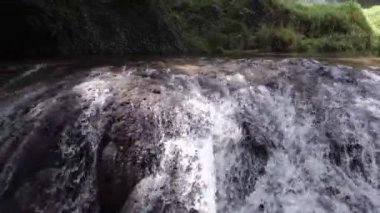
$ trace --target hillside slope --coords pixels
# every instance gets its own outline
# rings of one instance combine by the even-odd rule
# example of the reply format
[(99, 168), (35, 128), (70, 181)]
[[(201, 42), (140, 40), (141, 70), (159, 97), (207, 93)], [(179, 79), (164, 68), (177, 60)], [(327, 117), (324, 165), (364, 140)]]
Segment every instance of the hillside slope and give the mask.
[[(294, 0), (141, 0), (98, 0), (94, 1), (86, 0), (77, 1), (71, 0), (41, 0), (37, 1), (19, 0), (12, 1), (8, 0), (0, 2), (0, 23), (5, 29), (0, 35), (0, 53), (1, 57), (83, 55), (167, 54), (190, 53), (204, 53), (225, 53), (231, 51), (244, 51), (248, 50), (272, 52), (333, 52), (368, 53), (373, 51), (376, 41), (373, 30), (374, 22), (370, 25), (365, 17), (359, 4), (351, 2), (339, 4), (325, 5), (301, 4)], [(370, 20), (377, 20), (371, 16)]]
[(75, 1), (71, 0), (42, 0), (36, 1), (18, 0), (16, 1), (1, 1), (0, 6), (0, 23), (5, 29), (0, 36), (0, 55), (7, 56), (60, 55), (116, 54), (141, 53), (165, 53), (178, 52), (182, 48), (178, 38), (161, 11), (160, 1), (151, 1), (147, 0), (141, 1), (99, 0), (94, 1), (88, 0)]
[(215, 0), (195, 0), (193, 1), (176, 1), (170, 9), (174, 21), (181, 27), (180, 31), (189, 47), (196, 52), (201, 51), (208, 52), (221, 52), (231, 50), (250, 50), (255, 49), (259, 51), (284, 52), (370, 52), (375, 44), (372, 30), (365, 17), (359, 4), (351, 2), (339, 4), (303, 4), (293, 0), (247, 0), (237, 1)]

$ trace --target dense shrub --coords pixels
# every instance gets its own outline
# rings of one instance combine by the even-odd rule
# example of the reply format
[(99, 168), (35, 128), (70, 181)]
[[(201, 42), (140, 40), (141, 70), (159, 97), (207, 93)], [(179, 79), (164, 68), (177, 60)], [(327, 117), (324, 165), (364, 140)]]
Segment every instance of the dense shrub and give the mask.
[(292, 28), (276, 27), (272, 27), (265, 25), (264, 24), (256, 34), (256, 38), (255, 40), (257, 44), (258, 47), (264, 50), (270, 51), (281, 52), (285, 52), (297, 50), (298, 45), (298, 41), (301, 39), (299, 35)]
[(220, 52), (224, 50), (242, 50), (255, 49), (279, 52), (301, 51), (320, 52), (339, 52), (343, 51), (358, 52), (367, 52), (373, 49), (374, 42), (373, 31), (362, 11), (361, 6), (353, 1), (346, 2), (339, 4), (305, 4), (295, 0), (244, 0), (240, 1), (216, 0), (191, 0), (173, 1), (173, 6), (169, 7), (169, 11), (187, 42), (189, 49), (196, 52), (200, 50), (204, 52)]
[(248, 7), (250, 1), (246, 0), (240, 1), (214, 0), (193, 0), (175, 1), (173, 0), (169, 2), (167, 10), (169, 15), (172, 19), (184, 39), (190, 52), (220, 53), (225, 50), (236, 49), (245, 49), (251, 46), (252, 40), (252, 32), (245, 22), (251, 12)]
[(363, 10), (363, 11), (367, 18), (370, 25), (376, 34), (379, 35), (380, 33), (380, 5), (378, 6), (374, 6), (370, 8), (364, 9)]
[(363, 10), (363, 11), (371, 27), (374, 32), (376, 37), (377, 37), (376, 42), (376, 54), (379, 55), (380, 55), (380, 7), (379, 5), (368, 8), (364, 9)]
[[(368, 51), (372, 48), (373, 42), (373, 32), (365, 17), (359, 4), (355, 3), (351, 1), (340, 4), (303, 4), (290, 0), (269, 0), (263, 8), (267, 10), (264, 15), (262, 23), (267, 24), (271, 24), (272, 34), (277, 35), (276, 30), (283, 32), (283, 29), (292, 29), (294, 35), (299, 35), (295, 38), (300, 39), (297, 43), (297, 50), (322, 52), (341, 51)], [(289, 30), (282, 33), (284, 37), (290, 37)], [(289, 51), (288, 47), (284, 45), (284, 51)]]

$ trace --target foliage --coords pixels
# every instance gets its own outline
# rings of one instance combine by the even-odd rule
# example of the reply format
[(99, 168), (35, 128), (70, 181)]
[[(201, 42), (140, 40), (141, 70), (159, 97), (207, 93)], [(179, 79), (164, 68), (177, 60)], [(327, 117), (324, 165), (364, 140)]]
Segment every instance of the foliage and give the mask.
[(380, 6), (378, 5), (370, 8), (364, 9), (363, 10), (364, 13), (367, 18), (368, 21), (377, 38), (377, 55), (380, 55)]
[(367, 18), (370, 25), (374, 31), (377, 35), (380, 35), (380, 5), (376, 6), (374, 6), (370, 8), (366, 9), (363, 9), (363, 11)]
[(197, 52), (199, 51), (207, 53), (219, 53), (226, 49), (243, 49), (248, 48), (252, 39), (250, 30), (244, 22), (250, 12), (248, 8), (249, 1), (244, 0), (242, 1), (212, 0), (194, 0), (192, 1), (183, 1), (179, 2), (175, 1), (170, 2), (168, 9), (169, 15), (179, 28), (178, 31), (181, 32), (190, 51)]
[[(307, 4), (294, 0), (181, 0), (170, 0), (168, 6), (168, 10), (171, 18), (176, 23), (190, 50), (195, 52), (200, 51), (208, 53), (219, 52), (226, 50), (249, 50), (256, 49), (279, 52), (307, 51), (314, 52), (329, 52), (334, 51), (367, 52), (373, 49), (374, 42), (373, 31), (373, 26), (369, 25), (360, 5), (352, 1), (348, 1), (340, 4)], [(373, 21), (374, 25), (378, 23)]]
[(301, 35), (297, 34), (292, 28), (279, 27), (275, 27), (266, 25), (263, 25), (256, 34), (256, 39), (257, 47), (264, 50), (270, 51), (281, 52), (285, 52), (294, 51), (298, 49), (298, 43), (301, 39)]
[[(282, 32), (284, 28), (293, 30), (293, 36), (300, 40), (293, 45), (293, 49), (300, 51), (330, 52), (343, 51), (368, 51), (372, 48), (373, 32), (362, 12), (360, 5), (353, 2), (347, 2), (339, 4), (303, 4), (290, 0), (270, 0), (263, 4), (266, 11), (262, 22), (271, 24), (272, 31), (277, 29)], [(285, 36), (290, 36), (288, 29), (284, 35)], [(277, 51), (277, 49), (272, 49), (272, 51)], [(273, 32), (271, 34), (277, 34)]]

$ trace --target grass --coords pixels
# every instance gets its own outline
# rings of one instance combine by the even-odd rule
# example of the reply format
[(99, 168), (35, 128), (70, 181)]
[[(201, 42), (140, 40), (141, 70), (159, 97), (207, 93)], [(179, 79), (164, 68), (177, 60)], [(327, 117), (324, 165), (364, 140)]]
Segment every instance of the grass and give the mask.
[(254, 4), (248, 0), (202, 0), (182, 1), (168, 0), (167, 10), (170, 17), (176, 25), (190, 52), (218, 53), (230, 51), (239, 51), (254, 50), (278, 52), (314, 52), (318, 53), (329, 52), (369, 52), (373, 50), (376, 43), (376, 37), (380, 32), (380, 6), (369, 9), (362, 10), (361, 6), (353, 1), (346, 2), (339, 4), (302, 4), (295, 0), (255, 0)]
[(377, 55), (379, 55), (380, 57), (380, 5), (376, 6), (374, 6), (370, 8), (364, 9), (363, 10), (368, 22), (372, 29), (377, 39), (377, 49), (376, 47)]
[[(287, 33), (277, 33), (284, 36), (280, 40), (289, 40), (289, 35), (292, 35), (294, 43), (287, 46), (294, 46), (293, 50), (301, 51), (322, 52), (348, 52), (362, 51), (360, 52), (370, 51), (373, 45), (373, 32), (364, 15), (359, 4), (352, 2), (347, 2), (340, 4), (299, 4), (289, 0), (276, 0), (268, 5), (270, 8), (267, 13), (269, 17), (265, 22), (270, 23), (273, 29), (269, 34), (274, 35), (273, 30), (278, 30), (284, 32), (283, 28), (287, 28)], [(278, 50), (272, 48), (273, 51)], [(265, 36), (269, 37), (270, 35)]]
[(378, 5), (367, 9), (363, 9), (363, 11), (365, 15), (366, 16), (369, 23), (373, 30), (376, 34), (378, 37), (380, 34), (380, 5)]
[(169, 7), (167, 8), (169, 15), (179, 29), (177, 30), (181, 33), (190, 52), (220, 53), (227, 49), (244, 49), (250, 44), (251, 34), (246, 24), (244, 23), (245, 13), (249, 12), (247, 8), (249, 1), (245, 0), (236, 1), (216, 0), (194, 0), (190, 1), (182, 1), (180, 4), (175, 1), (169, 2)]

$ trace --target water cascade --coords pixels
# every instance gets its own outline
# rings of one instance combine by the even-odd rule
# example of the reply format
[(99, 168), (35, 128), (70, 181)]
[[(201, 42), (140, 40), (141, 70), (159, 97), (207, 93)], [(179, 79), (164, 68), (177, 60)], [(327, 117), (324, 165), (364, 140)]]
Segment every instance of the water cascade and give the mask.
[[(3, 86), (1, 91), (6, 91), (0, 105), (0, 212), (208, 212), (256, 212), (311, 213), (380, 212), (380, 73), (376, 69), (359, 70), (351, 67), (327, 65), (314, 60), (288, 59), (279, 61), (244, 59), (239, 60), (197, 59), (196, 61), (132, 63), (82, 68), (65, 64), (51, 64), (37, 65)], [(19, 89), (16, 84), (34, 75), (45, 76), (44, 80)], [(52, 78), (63, 73), (67, 76), (60, 78)]]

